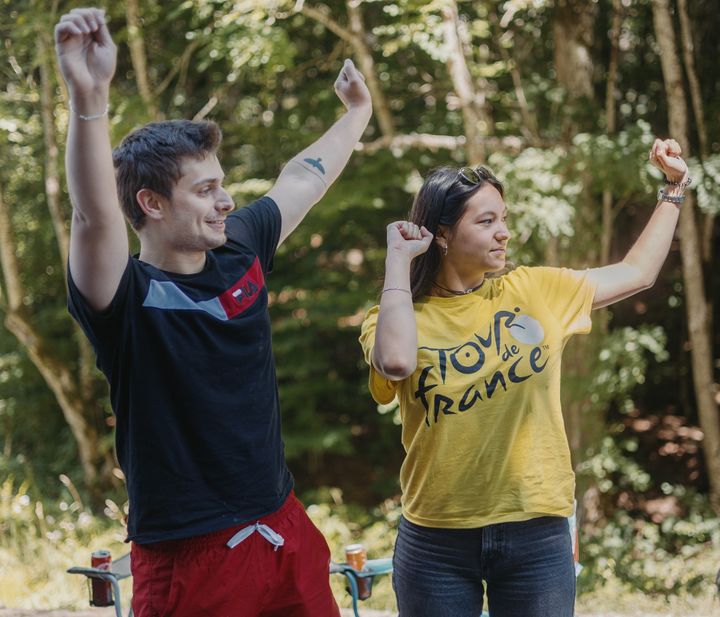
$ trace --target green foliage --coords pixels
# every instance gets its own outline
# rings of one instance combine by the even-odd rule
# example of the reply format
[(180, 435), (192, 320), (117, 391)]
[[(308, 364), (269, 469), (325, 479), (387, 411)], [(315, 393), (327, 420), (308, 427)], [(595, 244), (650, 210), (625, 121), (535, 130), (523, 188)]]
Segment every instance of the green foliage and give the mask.
[(605, 409), (613, 402), (622, 410), (627, 413), (635, 408), (634, 402), (630, 396), (636, 387), (645, 382), (650, 358), (657, 362), (664, 362), (670, 357), (666, 349), (666, 335), (660, 326), (643, 325), (637, 329), (630, 327), (620, 328), (611, 332), (605, 340), (602, 348), (599, 353), (599, 364), (589, 389), (589, 399), (596, 408)]
[(603, 438), (601, 442), (577, 468), (578, 475), (592, 481), (600, 496), (599, 503), (606, 505), (609, 515), (592, 526), (586, 524), (581, 537), (581, 560), (584, 567), (578, 582), (580, 592), (588, 592), (613, 582), (620, 582), (627, 590), (636, 590), (666, 598), (706, 593), (717, 572), (720, 541), (720, 521), (710, 507), (707, 498), (692, 490), (653, 478), (635, 459), (638, 447), (637, 440), (619, 434)]
[(660, 173), (654, 168), (649, 166), (647, 162), (649, 150), (653, 143), (655, 136), (649, 123), (640, 119), (615, 135), (581, 133), (573, 138), (574, 149), (572, 158), (574, 169), (586, 175), (589, 188), (597, 194), (609, 188), (617, 199), (624, 200), (639, 194), (648, 196), (650, 200), (654, 199)]
[[(585, 527), (581, 542), (583, 570), (579, 580), (579, 589), (587, 592), (616, 580), (627, 588), (664, 596), (704, 593), (717, 568), (717, 550), (720, 540), (720, 521), (712, 512), (706, 498), (682, 486), (674, 486), (648, 472), (645, 461), (638, 461), (639, 439), (629, 434), (623, 423), (609, 425), (609, 432), (596, 447), (592, 447), (577, 468), (579, 479), (593, 487), (588, 494), (596, 490), (601, 511), (590, 515), (599, 519), (594, 525)], [(629, 327), (613, 330), (604, 341), (589, 390), (589, 399), (596, 408), (605, 409), (612, 405), (623, 414), (638, 415), (634, 397), (639, 385), (643, 384), (654, 364), (667, 361), (666, 337), (662, 327), (644, 325), (637, 329)]]
[[(366, 515), (367, 508), (397, 493), (397, 470), (402, 456), (395, 408), (375, 406), (367, 390), (367, 369), (356, 340), (364, 312), (376, 302), (385, 260), (385, 225), (406, 216), (416, 189), (432, 166), (467, 163), (464, 148), (449, 150), (387, 148), (356, 153), (339, 181), (278, 252), (269, 285), (287, 455), (301, 487), (317, 491), (318, 503), (310, 512), (331, 540), (335, 558), (341, 545), (362, 536), (372, 556), (390, 552), (397, 511), (395, 503)], [(615, 260), (622, 257), (651, 211), (660, 176), (647, 166), (647, 151), (655, 134), (667, 135), (665, 98), (649, 0), (623, 4), (620, 67), (614, 97), (618, 113), (618, 133), (605, 135), (604, 107), (612, 3), (599, 3), (590, 60), (594, 63), (595, 100), (574, 104), (554, 73), (553, 3), (542, 0), (458, 2), (461, 36), (470, 75), (491, 122), (482, 128), (489, 137), (513, 136), (520, 149), (488, 152), (488, 163), (505, 183), (512, 231), (511, 258), (519, 264), (543, 264), (555, 245), (561, 262), (572, 267), (596, 266), (603, 235)], [(700, 587), (699, 576), (708, 577), (718, 530), (701, 499), (708, 482), (701, 472), (686, 491), (664, 479), (656, 447), (628, 431), (626, 420), (681, 410), (685, 424), (697, 424), (684, 318), (682, 274), (673, 253), (655, 289), (621, 305), (587, 345), (588, 355), (565, 369), (565, 396), (602, 426), (602, 437), (585, 453), (580, 476), (600, 492), (602, 514), (597, 530), (586, 530), (584, 589), (615, 582), (664, 594)], [(168, 118), (193, 117), (201, 110), (225, 132), (221, 155), (230, 191), (240, 206), (267, 191), (284, 162), (321, 135), (342, 110), (331, 86), (345, 56), (359, 61), (352, 43), (297, 8), (303, 4), (288, 0), (140, 0), (141, 26), (155, 106)], [(61, 475), (80, 478), (76, 444), (54, 398), (23, 347), (5, 328), (0, 331), (0, 478), (4, 487), (0, 565), (3, 572), (26, 572), (5, 587), (40, 589), (41, 575), (61, 586), (55, 574), (29, 574), (39, 561), (51, 562), (53, 571), (87, 560), (88, 548), (116, 541), (117, 524), (99, 519), (89, 523), (74, 499), (62, 509), (66, 489), (55, 481)], [(36, 0), (0, 0), (6, 18), (0, 24), (0, 150), (0, 190), (10, 211), (25, 294), (22, 307), (65, 365), (78, 371), (77, 335), (66, 313), (64, 271), (46, 204), (47, 151), (40, 112), (40, 72), (42, 45), (59, 13), (83, 3), (65, 0), (47, 6)], [(447, 64), (450, 52), (443, 39), (443, 1), (367, 0), (358, 4), (379, 83), (398, 134), (463, 135), (465, 121)], [(690, 9), (711, 153), (692, 167), (699, 209), (708, 214), (718, 213), (720, 99), (717, 95), (720, 17), (712, 0), (697, 0)], [(110, 102), (113, 144), (131, 129), (152, 119), (150, 107), (141, 99), (130, 53), (124, 3), (109, 3), (110, 27), (121, 51)], [(50, 64), (54, 126), (61, 151), (68, 119), (65, 95)], [(307, 1), (341, 29), (351, 28), (345, 0)], [(106, 446), (112, 439), (105, 389), (96, 392), (93, 422)], [(680, 512), (655, 523), (638, 502), (673, 497)], [(612, 191), (612, 237), (601, 227), (602, 193)], [(708, 289), (717, 304), (720, 287), (719, 273), (708, 267)], [(536, 129), (528, 125), (517, 94), (519, 82)], [(348, 503), (323, 492), (322, 486), (342, 486)], [(570, 117), (583, 129), (571, 139), (562, 135)], [(38, 591), (40, 598), (76, 603), (56, 591)], [(369, 143), (382, 135), (374, 119), (362, 140)], [(69, 220), (70, 202), (63, 192), (61, 209)], [(637, 511), (625, 513), (622, 499), (630, 499)], [(31, 602), (5, 595), (0, 603)]]
[(511, 227), (518, 237), (514, 240), (523, 246), (535, 233), (542, 244), (552, 237), (573, 236), (574, 203), (583, 188), (578, 181), (570, 181), (561, 174), (561, 165), (567, 154), (562, 148), (548, 149), (527, 148), (516, 156), (510, 156), (499, 153), (492, 154), (489, 159), (490, 164), (506, 185), (506, 197), (511, 215)]
[(629, 489), (642, 492), (651, 486), (651, 476), (625, 453), (637, 450), (637, 443), (631, 439), (627, 439), (619, 443), (611, 436), (606, 436), (596, 449), (591, 449), (588, 458), (579, 465), (577, 471), (578, 475), (588, 475), (594, 480), (599, 491), (604, 494), (612, 493), (616, 495), (624, 489)]
[(716, 155), (705, 160), (701, 163), (695, 159), (690, 159), (690, 175), (693, 180), (693, 186), (696, 191), (698, 205), (701, 210), (708, 215), (717, 216), (720, 214), (720, 156)]
[(684, 500), (687, 508), (683, 517), (669, 516), (659, 523), (641, 519), (621, 509), (617, 510), (606, 524), (596, 528), (581, 539), (583, 568), (578, 583), (581, 591), (604, 586), (608, 581), (617, 580), (629, 588), (641, 590), (648, 594), (665, 597), (707, 593), (718, 569), (718, 545), (720, 541), (720, 520), (712, 514), (706, 499), (693, 495)]

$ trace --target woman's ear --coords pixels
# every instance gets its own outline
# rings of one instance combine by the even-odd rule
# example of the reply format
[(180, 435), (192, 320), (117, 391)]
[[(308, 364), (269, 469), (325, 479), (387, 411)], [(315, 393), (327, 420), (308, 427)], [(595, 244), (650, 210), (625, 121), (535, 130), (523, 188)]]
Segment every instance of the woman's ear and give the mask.
[(151, 219), (158, 220), (162, 218), (164, 212), (165, 200), (155, 192), (146, 188), (142, 188), (137, 192), (136, 197), (137, 203), (145, 215)]
[(447, 253), (448, 239), (448, 231), (447, 227), (443, 225), (439, 225), (434, 237), (433, 241), (438, 245), (442, 253), (445, 254)]

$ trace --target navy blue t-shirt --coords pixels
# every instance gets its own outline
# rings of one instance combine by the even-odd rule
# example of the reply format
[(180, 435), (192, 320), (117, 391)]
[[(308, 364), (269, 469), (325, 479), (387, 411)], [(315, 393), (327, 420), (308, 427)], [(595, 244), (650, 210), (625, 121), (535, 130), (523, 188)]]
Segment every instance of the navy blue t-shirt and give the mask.
[(195, 536), (257, 519), (280, 508), (294, 485), (285, 461), (265, 282), (279, 238), (282, 218), (276, 204), (267, 196), (226, 217), (227, 244), (207, 253), (206, 267), (199, 274), (185, 275), (164, 272), (131, 256), (114, 299), (106, 310), (97, 313), (86, 303), (69, 275), (69, 310), (87, 335), (97, 354), (97, 365), (109, 381), (112, 406), (116, 416), (116, 443), (118, 459), (126, 478), (129, 495), (128, 540), (144, 543)]

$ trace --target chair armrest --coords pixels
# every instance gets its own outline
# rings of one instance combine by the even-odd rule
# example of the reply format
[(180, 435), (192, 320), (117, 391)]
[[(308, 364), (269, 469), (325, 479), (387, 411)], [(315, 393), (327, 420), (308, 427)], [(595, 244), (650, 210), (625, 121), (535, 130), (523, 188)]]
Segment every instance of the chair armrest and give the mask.
[(89, 567), (72, 567), (66, 571), (71, 574), (80, 574), (89, 578), (93, 578), (110, 581), (117, 581), (119, 578), (116, 573), (106, 570)]
[(338, 574), (353, 573), (356, 577), (367, 578), (390, 573), (393, 571), (392, 564), (392, 557), (368, 560), (364, 570), (359, 573), (346, 563), (342, 563), (330, 562), (330, 574)]
[(373, 576), (392, 573), (393, 569), (391, 556), (386, 558), (372, 559), (367, 561), (366, 566), (366, 571), (359, 573), (362, 576)]
[(103, 580), (122, 580), (131, 576), (131, 571), (130, 552), (111, 562), (109, 570), (83, 566), (78, 566), (67, 569), (67, 573), (84, 575), (90, 578), (97, 578)]

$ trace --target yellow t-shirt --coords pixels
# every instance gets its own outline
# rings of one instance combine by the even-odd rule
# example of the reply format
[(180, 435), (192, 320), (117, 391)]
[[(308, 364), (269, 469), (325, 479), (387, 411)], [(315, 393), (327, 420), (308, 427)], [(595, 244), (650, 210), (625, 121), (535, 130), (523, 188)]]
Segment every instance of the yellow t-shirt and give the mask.
[(544, 515), (571, 516), (573, 508), (574, 479), (560, 405), (561, 353), (571, 334), (590, 332), (590, 315), (595, 289), (590, 282), (564, 269), (521, 267), (501, 277), (489, 280), (473, 294), (448, 298), (428, 297), (414, 304), (418, 336), (418, 362), (414, 374), (399, 382), (389, 382), (371, 366), (379, 306), (370, 308), (363, 323), (360, 339), (370, 370), (370, 390), (377, 403), (389, 403), (398, 395), (402, 422), (402, 442), (407, 454), (400, 472), (404, 516), (413, 523), (427, 527), (469, 528), (510, 521), (520, 521)]

